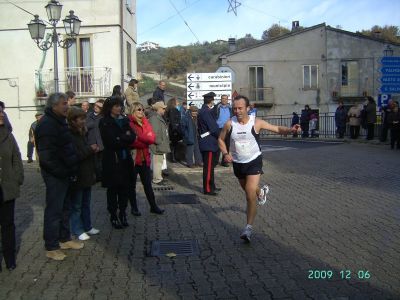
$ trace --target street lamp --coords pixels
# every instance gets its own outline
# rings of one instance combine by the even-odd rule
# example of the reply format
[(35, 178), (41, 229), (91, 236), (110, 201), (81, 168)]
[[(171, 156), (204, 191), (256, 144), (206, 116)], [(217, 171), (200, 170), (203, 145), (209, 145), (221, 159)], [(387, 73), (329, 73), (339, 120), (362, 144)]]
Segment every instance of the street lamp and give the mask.
[(393, 51), (392, 47), (388, 44), (385, 49), (384, 51), (384, 55), (385, 57), (389, 56), (393, 56), (394, 51)]
[(49, 22), (45, 22), (52, 26), (51, 41), (43, 41), (45, 33), (46, 26), (44, 22), (40, 20), (38, 15), (35, 15), (33, 20), (28, 25), (28, 27), (31, 37), (36, 43), (39, 49), (43, 51), (48, 51), (53, 45), (54, 51), (54, 78), (55, 92), (59, 92), (58, 65), (57, 46), (66, 49), (72, 46), (75, 37), (79, 34), (81, 21), (78, 17), (74, 15), (74, 11), (69, 11), (69, 15), (63, 20), (65, 31), (68, 37), (64, 40), (60, 40), (57, 33), (56, 28), (57, 23), (60, 21), (61, 17), (62, 5), (56, 0), (50, 0), (48, 4), (45, 7)]

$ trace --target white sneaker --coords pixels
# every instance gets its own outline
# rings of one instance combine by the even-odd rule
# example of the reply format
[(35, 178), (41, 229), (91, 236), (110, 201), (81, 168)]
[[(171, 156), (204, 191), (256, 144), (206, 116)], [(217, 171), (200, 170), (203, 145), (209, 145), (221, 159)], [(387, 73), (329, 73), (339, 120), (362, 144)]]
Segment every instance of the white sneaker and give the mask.
[(87, 234), (91, 235), (95, 235), (99, 234), (100, 230), (96, 229), (97, 228), (92, 227), (92, 229), (86, 232)]
[(241, 235), (240, 234), (240, 238), (244, 240), (245, 242), (250, 243), (252, 232), (252, 227), (248, 226), (246, 226), (243, 231)]
[(269, 186), (265, 184), (264, 186), (260, 188), (260, 193), (258, 197), (258, 204), (260, 205), (264, 205), (266, 203), (267, 199), (267, 195), (269, 191)]
[(90, 236), (84, 232), (85, 233), (83, 233), (80, 235), (79, 235), (78, 239), (82, 241), (90, 239)]

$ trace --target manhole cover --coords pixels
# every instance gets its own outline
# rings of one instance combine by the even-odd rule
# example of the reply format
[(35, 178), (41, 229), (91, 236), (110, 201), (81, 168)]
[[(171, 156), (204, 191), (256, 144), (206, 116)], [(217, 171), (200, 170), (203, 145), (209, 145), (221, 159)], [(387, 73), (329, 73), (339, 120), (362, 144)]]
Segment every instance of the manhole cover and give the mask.
[(168, 253), (173, 253), (177, 255), (188, 256), (192, 256), (200, 254), (199, 246), (197, 240), (186, 240), (174, 241), (156, 240), (151, 242), (151, 247), (150, 256), (164, 256)]
[(172, 186), (154, 186), (153, 184), (153, 190), (156, 191), (169, 191), (174, 190), (174, 187)]
[(163, 195), (157, 198), (157, 203), (162, 204), (199, 204), (198, 197), (196, 194), (172, 194), (168, 195)]

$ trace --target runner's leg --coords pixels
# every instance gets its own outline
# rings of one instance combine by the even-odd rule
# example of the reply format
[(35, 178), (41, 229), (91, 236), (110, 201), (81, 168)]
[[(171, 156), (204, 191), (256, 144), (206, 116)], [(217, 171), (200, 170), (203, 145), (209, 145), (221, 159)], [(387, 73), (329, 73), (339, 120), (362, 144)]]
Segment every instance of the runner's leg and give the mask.
[(247, 175), (246, 178), (246, 183), (245, 188), (247, 204), (247, 224), (252, 225), (254, 221), (256, 215), (256, 211), (257, 189), (259, 189), (260, 175), (258, 174), (256, 175)]

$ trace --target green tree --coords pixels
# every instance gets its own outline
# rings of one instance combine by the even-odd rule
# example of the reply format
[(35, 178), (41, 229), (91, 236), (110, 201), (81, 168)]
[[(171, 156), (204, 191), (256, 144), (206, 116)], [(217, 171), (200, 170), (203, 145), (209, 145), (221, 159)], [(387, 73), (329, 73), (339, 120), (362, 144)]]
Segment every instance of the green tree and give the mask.
[(368, 36), (375, 36), (377, 35), (383, 39), (387, 40), (391, 42), (395, 42), (400, 43), (400, 31), (398, 26), (391, 25), (387, 25), (383, 27), (376, 25), (375, 25), (369, 30), (362, 30), (361, 33)]
[(177, 48), (169, 48), (167, 51), (165, 58), (163, 62), (164, 69), (168, 77), (175, 77), (179, 74), (186, 72), (188, 67), (190, 66), (192, 58), (191, 55), (190, 51), (184, 48), (180, 47), (175, 47)]
[(264, 31), (262, 35), (262, 40), (269, 40), (280, 36), (290, 32), (290, 30), (285, 27), (281, 26), (278, 24), (273, 24), (273, 25)]

